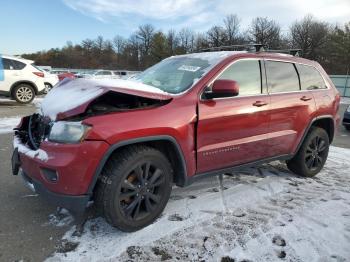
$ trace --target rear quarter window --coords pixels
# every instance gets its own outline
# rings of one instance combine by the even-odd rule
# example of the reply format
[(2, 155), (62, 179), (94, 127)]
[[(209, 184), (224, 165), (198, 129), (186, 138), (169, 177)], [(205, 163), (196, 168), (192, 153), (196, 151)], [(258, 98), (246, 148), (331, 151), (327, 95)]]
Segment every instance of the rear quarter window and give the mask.
[(265, 61), (267, 77), (269, 92), (272, 93), (291, 92), (300, 90), (299, 81), (298, 75), (294, 64), (287, 62)]
[(27, 65), (19, 61), (13, 60), (11, 59), (3, 58), (3, 64), (4, 70), (21, 70)]
[(325, 83), (321, 75), (316, 68), (315, 68), (311, 66), (297, 64), (297, 68), (300, 76), (301, 86), (301, 90), (306, 90), (325, 89), (326, 87)]

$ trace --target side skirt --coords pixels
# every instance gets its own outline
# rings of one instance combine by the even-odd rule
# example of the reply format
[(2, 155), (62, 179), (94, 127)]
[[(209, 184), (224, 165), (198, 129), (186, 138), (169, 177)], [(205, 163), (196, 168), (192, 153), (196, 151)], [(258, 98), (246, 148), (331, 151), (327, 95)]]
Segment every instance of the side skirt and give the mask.
[(282, 161), (290, 160), (295, 155), (291, 154), (286, 154), (288, 155), (284, 155), (270, 158), (262, 159), (257, 161), (251, 162), (244, 164), (239, 165), (221, 169), (210, 171), (204, 173), (200, 173), (188, 178), (185, 186), (187, 186), (195, 182), (200, 179), (210, 177), (232, 172), (249, 167), (254, 166), (260, 165), (266, 163), (279, 160)]

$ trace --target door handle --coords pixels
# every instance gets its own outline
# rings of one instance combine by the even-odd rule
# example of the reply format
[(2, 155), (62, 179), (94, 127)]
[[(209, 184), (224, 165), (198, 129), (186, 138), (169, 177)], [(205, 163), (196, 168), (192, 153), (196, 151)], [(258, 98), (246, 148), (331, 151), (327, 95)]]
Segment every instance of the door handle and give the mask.
[(253, 106), (260, 107), (267, 105), (267, 103), (263, 101), (256, 101), (257, 102), (253, 103)]
[(303, 96), (299, 99), (303, 101), (308, 101), (312, 99), (311, 97)]

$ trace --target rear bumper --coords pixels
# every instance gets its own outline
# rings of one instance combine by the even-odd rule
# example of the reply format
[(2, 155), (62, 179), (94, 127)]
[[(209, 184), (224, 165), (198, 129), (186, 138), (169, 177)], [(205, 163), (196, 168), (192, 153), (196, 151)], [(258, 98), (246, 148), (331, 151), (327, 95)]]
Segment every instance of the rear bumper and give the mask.
[(34, 192), (38, 194), (51, 204), (60, 207), (64, 208), (70, 211), (74, 214), (78, 214), (83, 213), (87, 206), (89, 201), (90, 197), (89, 195), (80, 195), (76, 196), (60, 194), (50, 191), (41, 183), (27, 176), (22, 170), (21, 175), (27, 187), (34, 191)]

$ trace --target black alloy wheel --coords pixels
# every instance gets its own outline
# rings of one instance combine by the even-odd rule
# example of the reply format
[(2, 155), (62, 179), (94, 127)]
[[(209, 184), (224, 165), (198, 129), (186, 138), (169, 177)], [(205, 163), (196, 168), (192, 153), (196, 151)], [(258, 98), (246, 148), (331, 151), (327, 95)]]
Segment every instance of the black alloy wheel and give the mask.
[(163, 171), (153, 163), (149, 161), (147, 161), (136, 166), (125, 178), (121, 185), (118, 199), (120, 206), (123, 211), (124, 216), (135, 221), (140, 220), (150, 215), (160, 202), (166, 193), (164, 189), (165, 179)]
[(168, 159), (162, 152), (155, 148), (140, 145), (125, 148), (113, 155), (104, 168), (96, 188), (94, 198), (96, 207), (99, 213), (113, 226), (118, 228), (123, 231), (129, 232), (138, 230), (154, 222), (160, 215), (164, 209), (169, 199), (172, 187), (173, 169)]
[(292, 159), (286, 162), (289, 169), (293, 172), (298, 175), (309, 177), (314, 176), (321, 171), (327, 159), (329, 150), (329, 136), (326, 130), (322, 128), (318, 127), (311, 127), (303, 142), (298, 151), (293, 157)]

